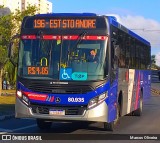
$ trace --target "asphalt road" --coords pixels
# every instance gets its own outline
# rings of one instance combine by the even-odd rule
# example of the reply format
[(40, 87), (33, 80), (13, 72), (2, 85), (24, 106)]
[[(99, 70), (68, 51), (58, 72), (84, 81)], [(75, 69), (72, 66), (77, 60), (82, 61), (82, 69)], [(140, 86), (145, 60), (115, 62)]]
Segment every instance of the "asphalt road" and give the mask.
[(11, 119), (5, 120), (0, 122), (0, 134), (9, 133), (49, 133), (54, 134), (52, 133), (56, 133), (83, 134), (132, 134), (159, 134), (160, 132), (160, 109), (160, 96), (151, 96), (151, 98), (147, 100), (143, 107), (143, 114), (141, 117), (127, 116), (121, 117), (121, 118), (117, 127), (114, 132), (108, 132), (103, 130), (103, 125), (100, 123), (93, 123), (88, 125), (90, 126), (85, 126), (81, 123), (66, 123), (54, 122), (51, 129), (46, 131), (41, 131), (36, 125), (36, 124), (35, 120), (31, 119)]

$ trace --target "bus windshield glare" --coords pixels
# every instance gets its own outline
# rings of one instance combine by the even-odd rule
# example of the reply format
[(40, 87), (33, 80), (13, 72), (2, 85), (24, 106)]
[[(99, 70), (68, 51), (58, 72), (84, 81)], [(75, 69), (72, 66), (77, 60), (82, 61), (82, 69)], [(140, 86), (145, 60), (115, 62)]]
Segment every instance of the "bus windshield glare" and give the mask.
[(19, 55), (19, 59), (18, 76), (27, 78), (40, 79), (46, 79), (46, 78), (54, 80), (66, 80), (79, 81), (83, 80), (87, 81), (94, 80), (103, 80), (108, 73), (107, 69), (108, 63), (106, 56), (107, 46), (107, 36), (85, 36), (77, 43), (78, 35), (64, 36), (58, 36), (44, 35), (43, 38), (37, 38), (34, 34), (29, 36), (22, 36), (20, 44)]

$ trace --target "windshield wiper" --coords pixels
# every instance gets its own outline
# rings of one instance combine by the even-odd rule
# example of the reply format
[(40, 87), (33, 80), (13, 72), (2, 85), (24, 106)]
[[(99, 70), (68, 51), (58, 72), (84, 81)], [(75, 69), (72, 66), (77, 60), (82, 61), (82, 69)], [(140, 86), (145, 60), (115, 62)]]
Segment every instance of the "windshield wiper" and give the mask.
[(74, 51), (74, 50), (77, 46), (82, 40), (82, 38), (88, 33), (85, 31), (81, 33), (80, 33), (77, 39), (77, 42), (72, 46), (71, 50)]
[(76, 49), (77, 45), (81, 42), (83, 38), (87, 33), (88, 32), (83, 31), (85, 32), (80, 33), (77, 38), (76, 41), (76, 42), (72, 47), (68, 49), (68, 54), (67, 63), (69, 61), (69, 57), (72, 56), (72, 52)]

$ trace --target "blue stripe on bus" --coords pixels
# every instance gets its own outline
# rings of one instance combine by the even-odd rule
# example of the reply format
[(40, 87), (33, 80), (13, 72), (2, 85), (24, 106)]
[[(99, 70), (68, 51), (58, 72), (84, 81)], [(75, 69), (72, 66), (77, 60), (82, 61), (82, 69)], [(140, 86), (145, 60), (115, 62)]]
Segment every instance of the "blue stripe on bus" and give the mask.
[[(61, 101), (60, 103), (45, 101), (33, 100), (29, 100), (32, 102), (37, 103), (41, 103), (54, 105), (58, 104), (59, 105), (76, 105), (74, 104), (79, 105), (87, 105), (91, 99), (109, 90), (110, 86), (109, 82), (107, 82), (107, 83), (93, 91), (89, 92), (85, 94), (47, 94), (47, 95), (52, 97), (53, 95), (55, 98), (58, 97), (62, 100)], [(19, 81), (17, 88), (17, 90), (20, 90), (25, 92), (29, 92), (37, 94), (45, 94), (47, 93), (38, 92), (34, 92), (28, 89), (21, 84), (20, 83)], [(68, 102), (68, 98), (84, 98), (84, 102)], [(110, 100), (106, 100), (106, 102), (108, 101)], [(108, 102), (107, 104), (109, 104)]]
[(130, 30), (129, 29), (129, 33), (128, 34), (136, 38), (149, 46), (150, 46), (150, 43), (146, 40), (139, 36), (135, 33)]

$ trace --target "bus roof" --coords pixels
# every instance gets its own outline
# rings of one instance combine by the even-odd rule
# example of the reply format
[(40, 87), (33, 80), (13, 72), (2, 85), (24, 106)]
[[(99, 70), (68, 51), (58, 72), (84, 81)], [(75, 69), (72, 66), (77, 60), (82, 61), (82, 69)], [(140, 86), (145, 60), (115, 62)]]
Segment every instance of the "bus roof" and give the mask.
[(51, 15), (51, 17), (55, 16), (59, 17), (57, 16), (67, 16), (65, 17), (69, 16), (68, 17), (72, 16), (70, 17), (74, 16), (81, 17), (90, 16), (88, 17), (93, 16), (97, 16), (97, 14), (93, 13), (50, 13), (46, 14), (38, 14), (34, 16), (46, 17), (44, 16), (50, 17)]

